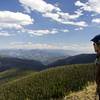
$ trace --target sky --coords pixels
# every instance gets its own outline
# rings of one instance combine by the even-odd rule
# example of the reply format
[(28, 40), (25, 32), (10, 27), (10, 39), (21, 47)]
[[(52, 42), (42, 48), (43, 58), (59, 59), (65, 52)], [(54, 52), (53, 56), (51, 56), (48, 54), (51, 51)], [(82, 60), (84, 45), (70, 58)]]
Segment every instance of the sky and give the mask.
[(0, 49), (10, 48), (21, 49), (55, 49), (72, 50), (87, 53), (94, 52), (92, 45), (91, 39), (96, 35), (100, 34), (100, 0), (1, 0), (0, 3)]

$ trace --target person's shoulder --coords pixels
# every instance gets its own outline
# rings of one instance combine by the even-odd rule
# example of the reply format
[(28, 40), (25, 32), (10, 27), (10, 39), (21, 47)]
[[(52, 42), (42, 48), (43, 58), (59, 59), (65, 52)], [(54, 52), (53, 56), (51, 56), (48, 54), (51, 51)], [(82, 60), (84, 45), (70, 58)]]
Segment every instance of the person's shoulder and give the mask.
[(96, 65), (100, 65), (100, 58), (96, 58), (95, 63)]

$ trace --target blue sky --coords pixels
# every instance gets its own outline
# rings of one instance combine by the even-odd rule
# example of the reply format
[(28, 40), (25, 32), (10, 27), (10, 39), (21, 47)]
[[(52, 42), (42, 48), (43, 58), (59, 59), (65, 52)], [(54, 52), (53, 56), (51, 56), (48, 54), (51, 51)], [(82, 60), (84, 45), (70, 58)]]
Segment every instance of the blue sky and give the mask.
[(84, 53), (89, 52), (93, 52), (93, 48), (90, 41), (91, 38), (100, 33), (100, 5), (99, 0), (84, 0), (84, 2), (81, 0), (2, 0), (0, 3), (0, 49), (5, 48), (14, 48), (33, 49), (57, 49), (72, 50), (84, 52)]

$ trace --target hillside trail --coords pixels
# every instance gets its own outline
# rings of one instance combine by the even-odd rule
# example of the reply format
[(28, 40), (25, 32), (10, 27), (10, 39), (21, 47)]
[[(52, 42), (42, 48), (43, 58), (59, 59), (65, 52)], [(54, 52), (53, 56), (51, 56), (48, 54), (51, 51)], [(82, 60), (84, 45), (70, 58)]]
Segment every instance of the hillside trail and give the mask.
[(97, 84), (93, 83), (91, 84), (83, 89), (83, 90), (76, 92), (71, 93), (67, 96), (65, 96), (64, 100), (100, 100), (97, 98), (99, 97), (95, 95), (96, 93), (96, 85)]

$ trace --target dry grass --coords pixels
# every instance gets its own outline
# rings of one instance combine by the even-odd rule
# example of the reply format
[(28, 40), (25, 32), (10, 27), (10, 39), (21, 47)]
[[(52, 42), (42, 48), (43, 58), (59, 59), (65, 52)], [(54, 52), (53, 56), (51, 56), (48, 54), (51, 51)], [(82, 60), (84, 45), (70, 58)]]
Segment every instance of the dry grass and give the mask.
[[(67, 96), (63, 99), (65, 100), (98, 100), (98, 96), (97, 98), (95, 94), (96, 94), (96, 84), (92, 83), (90, 85), (85, 88), (81, 91), (75, 92), (73, 93), (69, 93), (71, 94)], [(95, 98), (96, 98), (97, 99), (95, 99)]]

